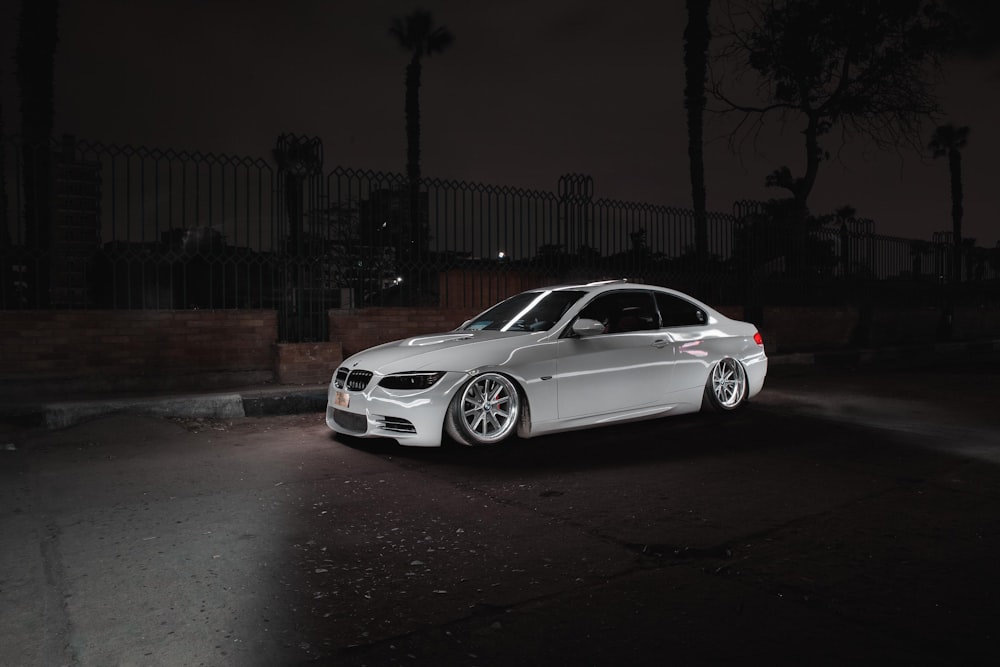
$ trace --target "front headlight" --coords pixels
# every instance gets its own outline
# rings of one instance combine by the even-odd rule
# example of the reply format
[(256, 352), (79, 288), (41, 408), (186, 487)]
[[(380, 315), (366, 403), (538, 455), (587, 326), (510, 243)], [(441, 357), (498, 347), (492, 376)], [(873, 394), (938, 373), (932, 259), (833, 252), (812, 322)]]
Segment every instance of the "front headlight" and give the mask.
[(394, 374), (386, 376), (379, 381), (379, 386), (386, 389), (403, 390), (418, 390), (430, 388), (444, 375), (444, 372), (414, 372), (410, 373), (404, 373)]

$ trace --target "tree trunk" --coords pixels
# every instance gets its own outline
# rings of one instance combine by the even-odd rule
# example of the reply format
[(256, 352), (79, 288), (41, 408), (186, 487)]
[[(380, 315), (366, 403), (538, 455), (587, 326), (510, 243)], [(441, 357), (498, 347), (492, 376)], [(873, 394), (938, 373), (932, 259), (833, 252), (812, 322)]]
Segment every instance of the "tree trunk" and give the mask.
[[(12, 246), (12, 239), (8, 222), (8, 203), (6, 169), (6, 136), (2, 105), (0, 103), (0, 251), (6, 250)], [(3, 289), (3, 282), (7, 277), (0, 274), (0, 289)], [(4, 270), (0, 266), (0, 271)]]
[(956, 285), (961, 282), (962, 244), (963, 194), (961, 166), (961, 151), (952, 148), (949, 152), (949, 164), (951, 183), (952, 216), (953, 230), (953, 280)]
[(796, 180), (793, 190), (794, 202), (792, 226), (793, 241), (792, 246), (793, 256), (789, 258), (795, 272), (801, 276), (810, 264), (810, 260), (807, 256), (807, 244), (808, 236), (807, 221), (809, 212), (808, 199), (815, 184), (821, 158), (821, 151), (818, 141), (818, 121), (814, 116), (810, 116), (807, 126), (804, 131), (806, 148), (806, 158), (805, 173), (801, 178)]
[(17, 75), (21, 96), (25, 204), (26, 244), (36, 260), (31, 270), (29, 292), (33, 306), (44, 307), (50, 303), (49, 285), (50, 281), (52, 218), (52, 161), (49, 143), (53, 127), (54, 84), (53, 80), (54, 56), (57, 43), (58, 11), (58, 0), (22, 0), (18, 40), (16, 51)]
[(687, 110), (689, 163), (692, 198), (695, 220), (695, 242), (698, 271), (705, 271), (708, 255), (708, 244), (703, 139), (703, 116), (706, 100), (704, 85), (707, 67), (707, 51), (710, 38), (708, 19), (710, 0), (687, 0), (688, 22), (685, 32), (685, 70), (686, 74), (685, 105)]
[(409, 197), (409, 232), (405, 237), (407, 241), (407, 248), (397, 248), (397, 253), (405, 253), (408, 257), (421, 246), (418, 242), (420, 213), (419, 208), (419, 198), (421, 171), (420, 162), (420, 120), (419, 93), (422, 65), (419, 57), (415, 54), (407, 68), (406, 77), (406, 119), (407, 141), (407, 173)]

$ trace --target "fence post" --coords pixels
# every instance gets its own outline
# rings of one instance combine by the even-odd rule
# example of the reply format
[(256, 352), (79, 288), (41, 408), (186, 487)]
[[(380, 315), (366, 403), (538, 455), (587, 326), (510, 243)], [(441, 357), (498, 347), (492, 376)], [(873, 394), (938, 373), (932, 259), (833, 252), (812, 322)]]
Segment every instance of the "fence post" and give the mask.
[(560, 176), (558, 185), (560, 216), (562, 224), (562, 236), (565, 246), (565, 251), (571, 265), (576, 264), (575, 258), (589, 236), (589, 224), (592, 216), (593, 180), (590, 175), (569, 173)]

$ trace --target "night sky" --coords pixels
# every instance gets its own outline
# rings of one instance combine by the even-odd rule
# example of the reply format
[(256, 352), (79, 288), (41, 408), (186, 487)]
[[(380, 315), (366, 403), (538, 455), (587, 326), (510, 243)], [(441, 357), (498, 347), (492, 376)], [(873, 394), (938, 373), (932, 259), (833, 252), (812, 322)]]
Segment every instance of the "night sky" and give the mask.
[[(423, 176), (553, 191), (561, 173), (593, 175), (597, 197), (690, 208), (683, 88), (682, 35), (687, 14), (681, 0), (506, 0), (500, 4), (459, 0), (339, 2), (335, 0), (291, 0), (285, 3), (250, 0), (90, 0), (61, 3), (60, 41), (56, 63), (56, 130), (94, 141), (267, 157), (281, 132), (319, 136), (323, 141), (327, 169), (336, 166), (405, 172), (404, 71), (408, 56), (387, 32), (392, 19), (424, 7), (456, 36), (449, 51), (424, 60), (422, 94)], [(930, 240), (932, 232), (951, 230), (947, 160), (907, 153), (879, 153), (859, 145), (842, 150), (839, 161), (824, 163), (809, 206), (817, 214), (848, 204), (875, 221), (877, 233)], [(947, 122), (972, 127), (964, 158), (965, 235), (990, 248), (1000, 239), (1000, 185), (992, 162), (1000, 147), (1000, 51), (988, 58), (950, 60), (941, 92)], [(758, 147), (734, 156), (727, 147), (725, 127), (708, 117), (706, 160), (709, 209), (730, 212), (734, 200), (784, 197), (784, 191), (763, 188), (765, 175), (783, 163), (801, 172), (801, 135), (791, 130), (781, 137), (776, 123)], [(20, 127), (13, 57), (19, 0), (5, 0), (0, 6), (4, 118), (9, 132)]]

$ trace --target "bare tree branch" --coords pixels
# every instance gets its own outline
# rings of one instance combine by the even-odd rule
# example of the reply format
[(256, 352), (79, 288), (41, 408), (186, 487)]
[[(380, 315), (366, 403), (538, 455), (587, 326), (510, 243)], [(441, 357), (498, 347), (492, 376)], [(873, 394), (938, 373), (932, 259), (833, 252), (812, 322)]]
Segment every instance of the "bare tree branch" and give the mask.
[(798, 177), (788, 175), (770, 180), (791, 190), (803, 216), (822, 161), (831, 159), (823, 140), (833, 138), (839, 155), (845, 146), (859, 139), (879, 150), (922, 149), (925, 124), (935, 121), (941, 109), (933, 87), (940, 75), (940, 58), (952, 45), (950, 29), (939, 3), (946, 0), (837, 0), (724, 0), (714, 22), (712, 64), (707, 88), (715, 103), (709, 111), (730, 125), (730, 150), (740, 150), (760, 137), (766, 118), (773, 118), (782, 129), (793, 123), (804, 138), (805, 162)]

